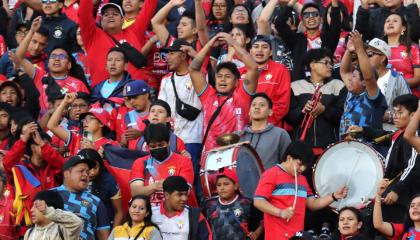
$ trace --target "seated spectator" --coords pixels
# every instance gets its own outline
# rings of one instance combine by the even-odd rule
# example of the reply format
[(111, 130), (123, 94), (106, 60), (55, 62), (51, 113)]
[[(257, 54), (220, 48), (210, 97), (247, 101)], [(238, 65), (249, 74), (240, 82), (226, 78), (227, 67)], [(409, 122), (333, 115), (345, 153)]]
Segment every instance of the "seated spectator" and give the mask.
[[(152, 197), (151, 198), (151, 203), (155, 205), (163, 200), (162, 184), (165, 179), (170, 176), (181, 176), (188, 180), (189, 186), (193, 186), (194, 176), (193, 166), (190, 159), (173, 152), (169, 149), (170, 131), (165, 124), (160, 123), (156, 124), (151, 124), (145, 129), (144, 136), (146, 142), (149, 149), (150, 155), (137, 159), (133, 165), (130, 178), (130, 185), (132, 196), (140, 194)], [(190, 202), (195, 202), (195, 196), (193, 192), (190, 192)]]
[[(347, 88), (348, 92), (344, 107), (344, 111), (340, 121), (340, 136), (343, 137), (343, 134), (347, 132), (348, 128), (353, 125), (363, 127), (367, 126), (378, 129), (382, 129), (383, 118), (385, 111), (388, 107), (384, 96), (379, 89), (377, 82), (377, 76), (373, 70), (369, 62), (369, 59), (364, 48), (361, 36), (357, 31), (350, 33), (350, 41), (343, 59), (340, 71), (341, 76)], [(352, 53), (356, 53), (358, 60), (358, 65), (356, 69), (352, 69), (351, 56)]]
[(332, 238), (335, 240), (343, 239), (360, 240), (368, 240), (361, 234), (361, 230), (363, 226), (362, 214), (361, 214), (360, 210), (357, 209), (353, 207), (345, 207), (341, 209), (340, 210), (338, 214), (338, 229), (340, 234), (340, 238)]
[(159, 229), (157, 225), (152, 222), (152, 210), (150, 201), (149, 197), (142, 195), (136, 195), (131, 198), (129, 204), (128, 217), (128, 221), (123, 224), (124, 225), (117, 226), (113, 229), (108, 239), (108, 240), (112, 240), (116, 239), (121, 240), (130, 240), (132, 236), (136, 236), (135, 239), (140, 237), (140, 239), (149, 240), (163, 240)]
[(131, 79), (130, 75), (126, 72), (128, 64), (128, 60), (126, 55), (124, 51), (117, 47), (114, 47), (109, 50), (107, 57), (106, 68), (109, 74), (109, 78), (97, 84), (93, 90), (91, 102), (95, 103), (96, 102), (100, 104), (100, 106), (110, 113), (112, 112), (113, 108), (119, 107), (123, 102), (123, 91), (124, 87)]
[(419, 128), (420, 116), (420, 104), (418, 104), (418, 107), (416, 112), (410, 117), (410, 121), (404, 133), (404, 138), (406, 138), (410, 145), (413, 146), (414, 149), (416, 149), (417, 153), (420, 153), (420, 139), (418, 135), (416, 134)]
[(284, 127), (283, 119), (289, 110), (290, 100), (290, 73), (284, 65), (271, 60), (272, 53), (271, 44), (271, 40), (268, 36), (258, 35), (252, 40), (250, 53), (258, 65), (258, 69), (260, 74), (258, 81), (257, 92), (263, 92), (273, 101), (273, 113), (269, 118), (269, 122), (278, 127)]
[(375, 38), (370, 41), (366, 50), (371, 66), (377, 71), (378, 77), (377, 84), (382, 93), (385, 97), (388, 107), (387, 111), (385, 113), (384, 118), (383, 129), (389, 131), (396, 130), (392, 125), (392, 118), (391, 114), (392, 110), (392, 103), (395, 98), (401, 95), (411, 93), (410, 89), (407, 83), (402, 75), (396, 71), (387, 67), (391, 53), (391, 49), (387, 43), (382, 40)]
[(108, 138), (108, 134), (111, 132), (110, 123), (110, 116), (103, 108), (92, 108), (87, 112), (81, 114), (79, 118), (82, 123), (83, 129), (82, 133), (71, 132), (59, 125), (60, 123), (61, 117), (65, 109), (67, 109), (70, 104), (72, 104), (77, 97), (77, 93), (66, 94), (64, 99), (53, 114), (48, 122), (47, 127), (55, 135), (66, 143), (66, 147), (68, 147), (70, 156), (74, 156), (80, 149), (91, 148), (98, 150), (103, 144), (118, 144), (118, 143)]
[[(418, 29), (419, 19), (418, 5), (414, 1), (410, 1), (404, 2), (397, 0), (391, 0), (381, 3), (379, 3), (380, 7), (376, 8), (369, 8), (369, 0), (363, 0), (358, 8), (356, 16), (355, 29), (359, 31), (363, 36), (363, 40), (369, 40), (375, 38), (375, 37), (380, 38), (384, 36), (384, 26), (386, 19), (391, 13), (395, 13), (400, 14), (405, 17), (408, 21), (408, 25), (413, 29)], [(409, 37), (414, 42), (418, 42), (420, 35), (418, 31), (412, 31)]]
[(218, 195), (206, 201), (205, 206), (205, 214), (211, 227), (214, 239), (222, 240), (251, 239), (258, 239), (263, 231), (263, 227), (260, 214), (254, 207), (251, 199), (245, 198), (240, 194), (239, 185), (239, 181), (234, 169), (225, 168), (217, 175), (216, 182), (216, 190)]
[(123, 117), (124, 124), (122, 125), (121, 145), (126, 146), (130, 149), (135, 149), (138, 141), (140, 137), (141, 137), (146, 126), (144, 122), (148, 118), (150, 107), (151, 102), (150, 97), (150, 89), (146, 82), (142, 80), (136, 80), (127, 83), (124, 88), (123, 93), (124, 98), (129, 104), (132, 110), (126, 112)]
[(55, 191), (47, 190), (36, 193), (31, 211), (32, 219), (34, 226), (26, 231), (24, 238), (24, 240), (33, 240), (42, 239), (46, 236), (49, 236), (49, 239), (56, 240), (62, 239), (71, 240), (78, 240), (83, 227), (83, 220), (75, 214), (69, 211), (64, 211), (64, 203), (62, 197)]
[(152, 207), (152, 220), (159, 228), (162, 234), (163, 240), (171, 240), (175, 238), (181, 240), (186, 240), (190, 239), (197, 240), (213, 240), (210, 228), (205, 218), (201, 213), (199, 208), (193, 208), (186, 205), (188, 198), (190, 187), (185, 178), (181, 176), (169, 176), (161, 185), (164, 195), (164, 199), (159, 205)]
[(391, 239), (404, 239), (417, 238), (417, 230), (415, 229), (420, 229), (420, 222), (417, 214), (420, 203), (420, 195), (418, 194), (414, 195), (409, 203), (408, 208), (408, 217), (404, 223), (396, 223), (384, 221), (382, 215), (382, 210), (381, 206), (382, 202), (382, 194), (386, 189), (389, 183), (389, 180), (383, 180), (379, 185), (377, 193), (375, 198), (373, 214), (373, 223), (376, 230), (383, 235)]
[[(343, 108), (347, 92), (342, 81), (337, 79), (332, 79), (333, 56), (330, 50), (325, 48), (310, 49), (306, 55), (304, 61), (307, 70), (310, 71), (310, 77), (292, 82), (291, 86), (292, 90), (291, 99), (290, 110), (287, 116), (288, 121), (294, 128), (294, 138), (310, 144), (313, 148), (315, 155), (320, 155), (327, 146), (337, 141), (339, 136), (337, 135), (340, 118), (343, 112)], [(316, 94), (320, 94), (319, 99), (317, 99)], [(313, 119), (311, 124), (310, 118)], [(316, 91), (318, 87), (318, 93)]]
[(100, 199), (87, 191), (89, 180), (89, 172), (94, 166), (94, 162), (81, 156), (75, 155), (65, 162), (62, 170), (64, 178), (63, 185), (53, 189), (55, 191), (60, 195), (64, 203), (64, 210), (77, 214), (83, 221), (83, 229), (80, 234), (80, 239), (87, 240), (92, 240), (97, 239), (102, 240), (106, 240), (110, 231), (109, 221), (107, 215), (107, 210)]
[[(297, 141), (290, 143), (283, 158), (281, 163), (264, 172), (260, 179), (254, 198), (254, 206), (264, 213), (264, 218), (265, 240), (287, 240), (297, 232), (303, 229), (306, 207), (312, 210), (318, 210), (326, 207), (332, 203), (347, 196), (347, 186), (341, 188), (329, 195), (322, 198), (316, 198), (314, 197), (305, 177), (301, 175), (314, 157), (311, 147), (307, 144)], [(297, 180), (299, 190), (299, 194), (295, 192), (294, 188)], [(292, 204), (295, 200), (296, 205)]]
[(285, 151), (291, 141), (287, 132), (283, 129), (275, 126), (267, 121), (273, 111), (271, 99), (264, 93), (258, 92), (252, 96), (250, 111), (250, 124), (244, 130), (240, 132), (240, 137), (241, 141), (249, 141), (251, 145), (256, 151), (261, 159), (264, 169), (266, 170), (277, 164), (282, 158)]
[(406, 19), (401, 15), (393, 13), (386, 18), (384, 29), (385, 38), (389, 46), (391, 46), (391, 52), (388, 59), (388, 63), (391, 64), (394, 70), (402, 74), (416, 96), (420, 98), (420, 52), (418, 44), (411, 42), (409, 35), (409, 27)]
[(91, 193), (100, 198), (107, 210), (107, 215), (110, 221), (110, 225), (114, 227), (123, 224), (124, 216), (121, 193), (118, 185), (113, 175), (109, 172), (105, 166), (102, 158), (96, 150), (90, 149), (88, 148), (80, 150), (77, 154), (81, 156), (94, 162), (95, 166), (89, 171), (89, 184), (87, 190)]
[[(49, 137), (39, 129), (39, 126), (34, 122), (22, 124), (21, 130), (15, 134), (20, 137), (12, 146), (5, 156), (4, 155), (3, 163), (8, 179), (8, 190), (14, 193), (14, 181), (12, 168), (17, 165), (22, 165), (26, 167), (41, 184), (41, 189), (46, 190), (57, 186), (61, 184), (60, 172), (64, 163), (64, 158), (48, 143)], [(28, 154), (29, 158), (25, 159), (24, 154)]]
[[(248, 53), (245, 49), (241, 48), (237, 42), (227, 33), (219, 33), (204, 46), (202, 50), (198, 53), (189, 67), (192, 83), (200, 99), (204, 115), (203, 134), (204, 151), (210, 150), (217, 146), (216, 139), (219, 135), (226, 133), (243, 130), (248, 122), (248, 115), (251, 97), (256, 90), (258, 78), (257, 64)], [(240, 60), (244, 62), (248, 72), (243, 77), (243, 81), (241, 81), (241, 76), (235, 64), (230, 62), (226, 62), (218, 65), (216, 69), (215, 88), (208, 84), (203, 74), (200, 70), (207, 54), (217, 41), (224, 41), (230, 46), (234, 48), (236, 53)]]

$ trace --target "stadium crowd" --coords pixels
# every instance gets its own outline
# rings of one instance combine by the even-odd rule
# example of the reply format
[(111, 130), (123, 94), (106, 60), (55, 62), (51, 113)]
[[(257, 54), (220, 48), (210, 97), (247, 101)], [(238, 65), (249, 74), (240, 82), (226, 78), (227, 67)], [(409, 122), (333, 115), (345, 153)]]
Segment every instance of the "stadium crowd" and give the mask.
[[(51, 240), (61, 239), (106, 240), (208, 240), (367, 239), (420, 239), (420, 105), (420, 2), (415, 0), (99, 0), (1, 0), (0, 9), (0, 239)], [(332, 149), (346, 149), (348, 154), (334, 155)], [(328, 182), (320, 186), (320, 180), (331, 175)], [(362, 200), (358, 194), (365, 190)]]

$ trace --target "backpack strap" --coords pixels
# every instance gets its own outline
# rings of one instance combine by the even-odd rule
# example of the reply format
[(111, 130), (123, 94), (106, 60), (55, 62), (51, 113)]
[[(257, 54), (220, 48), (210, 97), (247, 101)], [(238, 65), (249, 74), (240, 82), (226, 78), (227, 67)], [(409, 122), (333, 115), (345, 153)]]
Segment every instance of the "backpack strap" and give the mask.
[(196, 240), (196, 238), (198, 230), (199, 219), (200, 213), (200, 209), (196, 208), (189, 207), (188, 209), (189, 225), (190, 226), (189, 233), (189, 240)]
[(63, 232), (60, 226), (58, 224), (58, 234), (59, 232), (60, 239), (65, 240)]

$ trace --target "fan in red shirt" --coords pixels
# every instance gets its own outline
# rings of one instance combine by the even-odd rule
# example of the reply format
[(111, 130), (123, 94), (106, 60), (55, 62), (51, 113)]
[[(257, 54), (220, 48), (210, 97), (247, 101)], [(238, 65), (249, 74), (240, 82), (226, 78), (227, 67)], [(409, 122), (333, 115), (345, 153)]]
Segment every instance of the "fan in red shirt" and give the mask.
[[(317, 210), (326, 207), (334, 201), (347, 197), (347, 188), (343, 187), (330, 195), (322, 198), (314, 198), (312, 191), (308, 184), (306, 179), (302, 174), (306, 168), (315, 157), (310, 146), (303, 142), (295, 141), (290, 143), (284, 155), (285, 157), (281, 163), (265, 171), (261, 177), (255, 193), (254, 202), (255, 207), (264, 212), (264, 226), (265, 232), (270, 233), (265, 235), (265, 240), (287, 240), (297, 232), (304, 228), (304, 222), (306, 207), (312, 210)], [(295, 187), (296, 181), (298, 186)], [(296, 193), (296, 189), (300, 189)]]
[(16, 232), (16, 227), (14, 224), (14, 217), (12, 214), (13, 200), (7, 196), (11, 193), (6, 193), (6, 176), (2, 175), (0, 175), (0, 180), (1, 178), (0, 185), (0, 235), (1, 239), (7, 240), (11, 240), (18, 239), (17, 230)]
[[(120, 42), (127, 42), (139, 51), (145, 43), (145, 33), (156, 8), (157, 0), (145, 0), (144, 4), (134, 23), (126, 29), (122, 29), (123, 23), (123, 12), (120, 6), (114, 3), (108, 3), (102, 6), (101, 11), (101, 24), (102, 29), (97, 26), (92, 15), (93, 9), (93, 5), (92, 0), (81, 0), (79, 10), (79, 22), (83, 43), (88, 55), (88, 63), (91, 73), (92, 87), (104, 80), (108, 78), (108, 74), (104, 67), (108, 50), (116, 45), (110, 35)], [(144, 79), (142, 71), (136, 68), (129, 62), (128, 71), (134, 79)]]
[[(190, 65), (189, 70), (194, 88), (200, 99), (204, 115), (203, 134), (204, 151), (208, 151), (217, 146), (216, 139), (219, 135), (241, 130), (248, 124), (249, 118), (248, 114), (250, 107), (251, 99), (251, 95), (254, 94), (257, 88), (258, 75), (257, 64), (244, 48), (243, 49), (228, 33), (219, 33), (205, 45), (201, 51), (196, 56)], [(234, 48), (236, 56), (244, 63), (247, 69), (247, 73), (243, 76), (243, 80), (239, 81), (240, 74), (235, 64), (231, 62), (225, 62), (218, 65), (216, 69), (215, 88), (208, 84), (205, 77), (201, 71), (202, 65), (211, 47), (215, 46), (217, 42), (225, 42), (230, 46)], [(213, 117), (213, 116), (218, 108), (221, 113)], [(211, 118), (214, 118), (213, 123), (208, 128)]]
[[(373, 214), (373, 224), (376, 230), (390, 239), (395, 240), (401, 239), (404, 240), (420, 240), (420, 194), (416, 194), (410, 199), (412, 199), (409, 206), (408, 217), (409, 217), (404, 224), (400, 223), (393, 223), (384, 221), (382, 215), (382, 200), (381, 196), (391, 182), (387, 179), (385, 179), (380, 182), (375, 199)], [(419, 159), (417, 156), (417, 160)]]
[(77, 154), (79, 150), (86, 148), (92, 148), (98, 151), (101, 146), (108, 144), (113, 144), (117, 145), (118, 143), (106, 137), (108, 133), (112, 130), (110, 127), (110, 114), (102, 108), (91, 108), (88, 112), (81, 114), (79, 118), (82, 122), (83, 128), (83, 135), (79, 133), (70, 132), (61, 126), (59, 124), (64, 111), (77, 97), (77, 93), (66, 94), (64, 99), (57, 108), (51, 117), (47, 125), (47, 126), (57, 137), (66, 142), (66, 146), (69, 148), (70, 156), (73, 156)]
[[(149, 149), (150, 155), (138, 159), (134, 162), (131, 173), (130, 184), (132, 197), (139, 194), (150, 196), (152, 204), (159, 204), (163, 199), (163, 193), (162, 184), (165, 179), (170, 176), (181, 176), (185, 178), (190, 186), (192, 186), (194, 179), (194, 174), (191, 159), (188, 158), (171, 151), (169, 145), (170, 131), (166, 125), (161, 123), (156, 124), (150, 124), (145, 130), (144, 137)], [(194, 192), (190, 191), (190, 200), (196, 204)]]

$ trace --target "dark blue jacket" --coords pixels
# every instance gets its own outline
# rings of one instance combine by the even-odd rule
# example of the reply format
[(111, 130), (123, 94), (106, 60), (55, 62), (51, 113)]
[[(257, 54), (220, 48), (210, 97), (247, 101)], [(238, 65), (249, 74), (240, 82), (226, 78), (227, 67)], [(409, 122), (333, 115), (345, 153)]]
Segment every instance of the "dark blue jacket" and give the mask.
[(75, 38), (76, 40), (76, 35), (77, 25), (64, 14), (60, 14), (59, 16), (55, 17), (50, 17), (44, 16), (42, 24), (49, 32), (48, 45), (45, 51), (48, 53), (56, 46), (66, 47), (67, 51), (73, 52), (75, 48), (76, 43)]
[(112, 97), (123, 98), (123, 91), (124, 87), (128, 82), (133, 81), (131, 77), (128, 73), (126, 73), (123, 78), (118, 84), (117, 86), (108, 98), (104, 98), (101, 94), (101, 90), (106, 80), (103, 81), (96, 85), (92, 91), (91, 100), (92, 103), (98, 102), (102, 105), (106, 103), (108, 103), (115, 107), (115, 103), (108, 99)]

